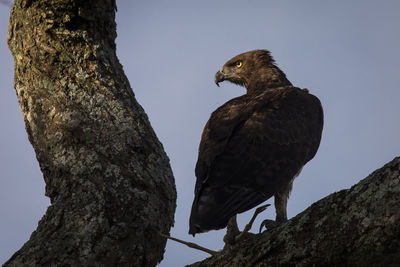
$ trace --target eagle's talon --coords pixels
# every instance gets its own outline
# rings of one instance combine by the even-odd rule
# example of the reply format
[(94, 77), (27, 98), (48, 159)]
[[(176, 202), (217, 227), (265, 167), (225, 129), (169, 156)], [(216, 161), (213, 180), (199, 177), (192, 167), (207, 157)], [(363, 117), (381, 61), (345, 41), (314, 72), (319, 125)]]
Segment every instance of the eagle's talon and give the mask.
[(266, 230), (270, 230), (275, 228), (279, 226), (279, 223), (273, 220), (265, 219), (267, 220), (264, 220), (261, 224), (259, 229), (259, 233), (261, 233), (263, 228), (264, 228), (265, 226)]

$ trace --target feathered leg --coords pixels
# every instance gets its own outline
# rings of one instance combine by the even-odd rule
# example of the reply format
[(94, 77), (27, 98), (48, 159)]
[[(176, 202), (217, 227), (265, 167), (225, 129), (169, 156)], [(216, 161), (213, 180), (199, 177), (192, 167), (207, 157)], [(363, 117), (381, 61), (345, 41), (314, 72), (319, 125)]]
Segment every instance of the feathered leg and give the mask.
[(231, 218), (228, 222), (227, 226), (227, 230), (226, 234), (223, 239), (225, 244), (224, 248), (225, 248), (234, 244), (236, 240), (236, 236), (240, 234), (240, 232), (238, 228), (236, 217), (236, 215), (232, 217)]
[(266, 229), (271, 229), (276, 227), (287, 220), (287, 202), (292, 188), (294, 178), (284, 189), (274, 195), (274, 203), (276, 211), (276, 220), (265, 220), (261, 223), (260, 228), (260, 233), (264, 227), (268, 228)]
[(276, 211), (276, 222), (279, 223), (285, 222), (287, 219), (287, 203), (291, 189), (292, 189), (292, 183), (290, 183), (288, 187), (287, 187), (282, 191), (276, 194), (275, 193), (274, 199), (275, 199), (274, 203)]

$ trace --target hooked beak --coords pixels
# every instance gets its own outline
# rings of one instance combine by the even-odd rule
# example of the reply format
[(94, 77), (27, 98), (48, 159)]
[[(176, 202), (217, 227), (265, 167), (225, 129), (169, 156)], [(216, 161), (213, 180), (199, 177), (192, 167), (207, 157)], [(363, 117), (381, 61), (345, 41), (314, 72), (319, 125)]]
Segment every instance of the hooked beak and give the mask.
[(220, 69), (215, 75), (214, 80), (215, 84), (219, 87), (219, 83), (224, 81), (225, 80), (225, 76), (223, 72), (222, 73)]

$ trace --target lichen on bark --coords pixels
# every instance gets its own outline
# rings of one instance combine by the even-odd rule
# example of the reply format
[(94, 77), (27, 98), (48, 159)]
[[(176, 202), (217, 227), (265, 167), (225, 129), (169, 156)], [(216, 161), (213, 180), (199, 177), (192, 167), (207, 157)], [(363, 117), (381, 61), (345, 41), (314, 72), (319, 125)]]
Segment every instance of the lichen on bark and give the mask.
[(301, 213), (277, 228), (269, 230), (257, 235), (252, 235), (230, 248), (222, 251), (206, 260), (190, 265), (191, 267), (220, 266), (357, 266), (399, 266), (400, 260), (400, 158), (398, 157), (349, 189), (334, 193), (320, 200)]
[(149, 123), (147, 116), (137, 101), (115, 53), (116, 26), (115, 21), (115, 0), (16, 0), (11, 12), (7, 40), (15, 62), (15, 77), (14, 84), (29, 139), (36, 153), (46, 184), (46, 195), (51, 199), (51, 205), (28, 242), (6, 262), (5, 266), (66, 266), (153, 266), (162, 259), (166, 241), (157, 232), (168, 233), (172, 225), (176, 202), (176, 193), (174, 181), (168, 158)]

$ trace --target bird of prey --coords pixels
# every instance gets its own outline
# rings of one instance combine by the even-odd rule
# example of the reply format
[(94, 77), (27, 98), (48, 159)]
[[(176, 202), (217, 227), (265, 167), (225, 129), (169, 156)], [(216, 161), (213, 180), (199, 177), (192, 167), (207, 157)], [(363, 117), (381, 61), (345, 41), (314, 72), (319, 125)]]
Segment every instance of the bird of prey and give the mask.
[(286, 207), (294, 179), (300, 172), (305, 164), (313, 158), (317, 151), (320, 143), (323, 125), (323, 110), (319, 99), (304, 89), (295, 88), (276, 65), (268, 50), (253, 50), (236, 56), (226, 62), (215, 75), (215, 82), (217, 86), (225, 80), (246, 88), (246, 94), (228, 101), (212, 113), (203, 131), (195, 171), (196, 177), (195, 194), (191, 212), (189, 235), (214, 230), (221, 229), (227, 226), (229, 219), (260, 204), (273, 196), (275, 197), (276, 222), (280, 223), (287, 220)]

